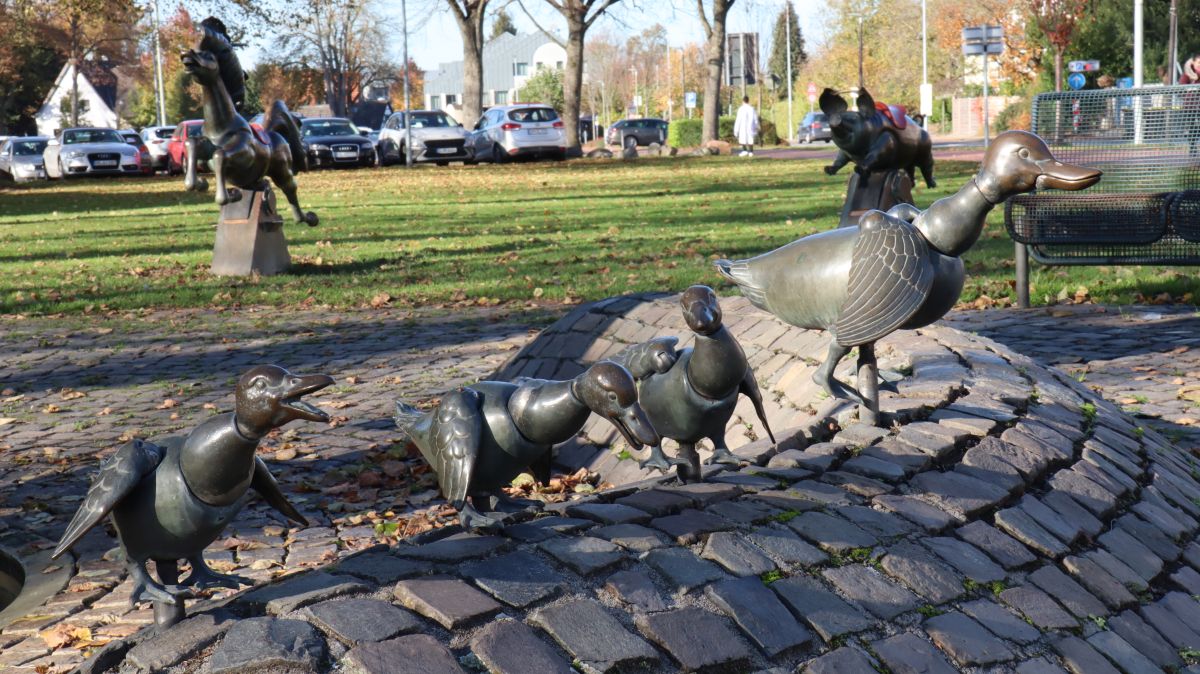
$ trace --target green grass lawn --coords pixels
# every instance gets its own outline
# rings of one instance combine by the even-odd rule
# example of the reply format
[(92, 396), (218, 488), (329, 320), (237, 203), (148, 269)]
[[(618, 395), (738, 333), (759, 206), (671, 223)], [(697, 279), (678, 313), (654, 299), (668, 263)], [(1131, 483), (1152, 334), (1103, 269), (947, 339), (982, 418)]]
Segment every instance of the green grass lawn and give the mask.
[[(0, 314), (72, 313), (149, 308), (251, 305), (325, 305), (336, 307), (479, 304), (580, 301), (645, 290), (679, 290), (695, 282), (722, 284), (711, 263), (714, 258), (751, 256), (836, 224), (846, 177), (827, 177), (820, 169), (824, 162), (721, 157), (527, 164), (492, 166), (318, 172), (300, 176), (302, 204), (321, 215), (321, 226), (285, 225), (294, 265), (288, 274), (262, 278), (221, 278), (208, 273), (218, 209), (208, 195), (185, 193), (179, 178), (84, 180), (0, 190)], [(1197, 285), (1188, 268), (1120, 267), (1035, 268), (1033, 301), (1046, 304), (1083, 287), (1095, 301), (1127, 302), (1167, 295), (1188, 302)], [(980, 243), (965, 256), (969, 275), (963, 301), (1012, 299), (1012, 245), (1003, 232), (1002, 211), (997, 208)], [(922, 207), (962, 186), (976, 168), (969, 163), (942, 162), (936, 167), (942, 188), (917, 190), (915, 198)]]

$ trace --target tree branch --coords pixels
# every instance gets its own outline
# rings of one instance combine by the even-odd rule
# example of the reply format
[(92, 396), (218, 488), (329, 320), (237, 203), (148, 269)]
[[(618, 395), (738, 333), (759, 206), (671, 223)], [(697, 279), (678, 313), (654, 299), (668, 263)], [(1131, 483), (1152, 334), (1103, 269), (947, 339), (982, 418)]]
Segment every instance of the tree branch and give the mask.
[(590, 28), (597, 19), (604, 14), (607, 9), (620, 0), (603, 0), (603, 1), (598, 10), (593, 14), (591, 18), (585, 18), (584, 25), (585, 23), (585, 29)]
[[(565, 49), (565, 43), (556, 36), (543, 27), (529, 12), (524, 5), (522, 0), (516, 0), (518, 5), (526, 16), (534, 25), (539, 31), (557, 44)], [(552, 2), (552, 0), (546, 0), (560, 11), (559, 6)]]
[(700, 20), (705, 31), (706, 38), (711, 39), (713, 30), (711, 24), (706, 16), (703, 4), (703, 0), (696, 0), (697, 9)]

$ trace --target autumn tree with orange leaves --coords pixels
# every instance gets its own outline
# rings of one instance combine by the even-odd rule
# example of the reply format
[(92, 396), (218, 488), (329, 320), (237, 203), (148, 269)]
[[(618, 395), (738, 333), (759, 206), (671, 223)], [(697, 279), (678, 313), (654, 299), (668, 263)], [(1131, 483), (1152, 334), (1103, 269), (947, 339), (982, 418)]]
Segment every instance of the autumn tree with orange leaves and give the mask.
[(1029, 0), (1031, 12), (1054, 53), (1054, 71), (1055, 91), (1062, 91), (1063, 54), (1072, 41), (1078, 22), (1087, 12), (1091, 4), (1091, 0)]

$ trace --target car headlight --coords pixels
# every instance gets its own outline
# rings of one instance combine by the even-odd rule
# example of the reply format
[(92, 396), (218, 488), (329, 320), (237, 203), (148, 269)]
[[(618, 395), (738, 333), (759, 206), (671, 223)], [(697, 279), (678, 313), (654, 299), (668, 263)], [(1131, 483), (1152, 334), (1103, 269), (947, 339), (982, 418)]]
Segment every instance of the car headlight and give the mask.
[(425, 143), (422, 139), (418, 138), (413, 138), (413, 149), (421, 149), (425, 147)]
[(329, 151), (330, 147), (325, 144), (313, 144), (309, 146), (309, 151)]
[(16, 174), (32, 174), (36, 172), (37, 168), (34, 164), (21, 163), (13, 165), (13, 169)]
[(70, 150), (63, 153), (63, 157), (69, 160), (79, 159), (83, 157), (85, 153), (81, 151), (77, 150)]

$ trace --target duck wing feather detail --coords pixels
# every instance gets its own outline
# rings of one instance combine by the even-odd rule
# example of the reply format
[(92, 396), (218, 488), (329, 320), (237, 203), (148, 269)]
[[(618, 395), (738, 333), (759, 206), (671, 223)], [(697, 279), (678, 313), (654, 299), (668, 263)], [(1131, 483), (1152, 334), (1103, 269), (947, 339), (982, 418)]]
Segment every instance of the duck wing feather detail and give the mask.
[(863, 216), (860, 222), (860, 233), (853, 250), (848, 286), (848, 294), (834, 329), (839, 345), (850, 347), (875, 341), (900, 327), (918, 310), (927, 298), (936, 273), (929, 257), (929, 247), (919, 231), (907, 222), (873, 211)]

